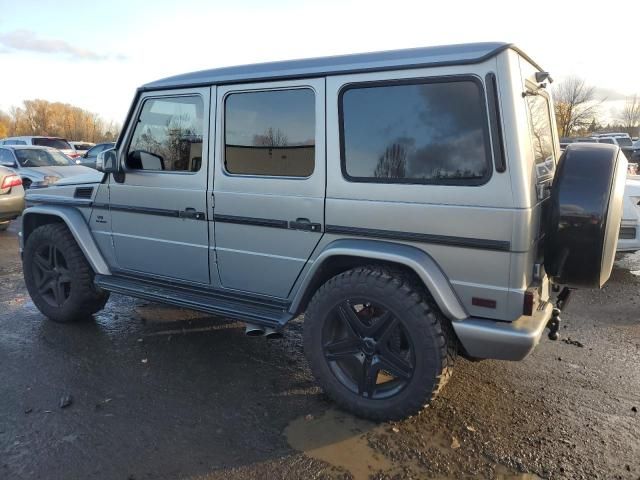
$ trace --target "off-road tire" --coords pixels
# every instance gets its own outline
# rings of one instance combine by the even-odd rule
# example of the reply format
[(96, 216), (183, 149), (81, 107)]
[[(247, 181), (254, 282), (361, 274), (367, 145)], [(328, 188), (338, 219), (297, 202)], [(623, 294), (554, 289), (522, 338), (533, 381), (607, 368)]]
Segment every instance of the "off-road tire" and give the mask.
[[(319, 288), (313, 297), (305, 314), (303, 339), (305, 352), (313, 374), (327, 395), (342, 408), (358, 416), (378, 421), (400, 419), (418, 413), (434, 399), (451, 377), (457, 353), (457, 342), (449, 322), (440, 312), (422, 285), (402, 272), (378, 266), (363, 266), (342, 273), (332, 278)], [(347, 298), (366, 297), (384, 302), (388, 308), (400, 321), (411, 338), (415, 351), (414, 375), (404, 389), (390, 398), (381, 399), (365, 398), (346, 388), (332, 371), (326, 358), (322, 342), (322, 330), (334, 307)]]
[[(23, 255), (23, 267), (25, 282), (30, 295), (37, 308), (50, 319), (57, 322), (71, 322), (87, 319), (103, 308), (109, 297), (109, 293), (95, 286), (94, 281), (95, 274), (75, 240), (73, 236), (65, 225), (59, 224), (48, 224), (37, 228), (28, 236)], [(47, 302), (37, 287), (34, 269), (35, 253), (44, 245), (54, 245), (65, 262), (71, 278), (68, 296), (61, 306), (55, 306)]]

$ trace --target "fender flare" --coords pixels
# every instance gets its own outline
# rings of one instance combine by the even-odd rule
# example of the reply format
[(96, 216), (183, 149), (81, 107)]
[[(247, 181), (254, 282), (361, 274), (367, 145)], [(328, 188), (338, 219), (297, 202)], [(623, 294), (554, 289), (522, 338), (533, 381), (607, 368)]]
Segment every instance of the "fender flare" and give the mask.
[(21, 252), (27, 240), (28, 236), (31, 232), (26, 229), (30, 220), (35, 216), (41, 216), (56, 217), (62, 220), (70, 231), (95, 273), (106, 275), (111, 275), (111, 272), (92, 236), (90, 230), (86, 221), (82, 214), (74, 207), (63, 206), (37, 205), (24, 210), (22, 217), (22, 222), (20, 235), (21, 247)]
[(424, 284), (443, 314), (453, 321), (463, 320), (469, 317), (462, 305), (445, 274), (432, 257), (425, 252), (413, 246), (375, 240), (353, 239), (341, 239), (329, 243), (315, 260), (304, 278), (293, 299), (289, 311), (296, 312), (300, 307), (303, 300), (315, 277), (320, 273), (322, 265), (331, 257), (340, 256), (359, 257), (365, 260), (381, 261), (403, 265), (415, 272)]

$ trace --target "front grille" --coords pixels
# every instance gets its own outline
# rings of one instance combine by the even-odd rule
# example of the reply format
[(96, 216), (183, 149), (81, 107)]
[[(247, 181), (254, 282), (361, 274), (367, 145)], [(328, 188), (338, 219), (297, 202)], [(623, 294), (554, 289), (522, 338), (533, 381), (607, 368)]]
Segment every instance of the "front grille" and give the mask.
[(89, 199), (91, 198), (93, 191), (93, 187), (79, 187), (75, 189), (74, 198)]
[(636, 227), (620, 227), (619, 239), (635, 239), (636, 237)]

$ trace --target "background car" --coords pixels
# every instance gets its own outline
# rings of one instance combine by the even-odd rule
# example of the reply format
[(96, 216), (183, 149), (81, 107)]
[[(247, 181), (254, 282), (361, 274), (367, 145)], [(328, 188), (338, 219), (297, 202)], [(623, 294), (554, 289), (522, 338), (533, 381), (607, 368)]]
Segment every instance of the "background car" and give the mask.
[(15, 137), (9, 137), (0, 141), (0, 145), (29, 145), (54, 148), (61, 151), (64, 154), (73, 159), (80, 157), (80, 153), (76, 152), (75, 148), (65, 139), (58, 137), (36, 136), (19, 136)]
[(95, 173), (95, 171), (84, 166), (77, 165), (70, 159), (55, 148), (14, 145), (1, 145), (0, 150), (0, 165), (13, 168), (22, 180), (24, 188), (39, 187), (47, 186), (64, 177), (68, 177), (90, 173)]
[(105, 150), (115, 147), (115, 142), (105, 142), (97, 144), (91, 148), (86, 152), (78, 159), (80, 164), (88, 167), (95, 168), (98, 154)]
[(14, 170), (0, 166), (0, 232), (8, 228), (10, 221), (20, 216), (25, 207), (24, 196), (24, 191), (21, 179)]
[[(81, 141), (71, 141), (68, 143), (70, 143), (77, 153), (81, 156), (85, 154), (88, 150), (94, 146), (95, 146), (95, 143), (91, 142)], [(76, 157), (79, 158), (81, 157)]]
[(640, 250), (640, 177), (628, 177), (626, 181), (625, 188), (623, 206), (623, 212), (617, 248), (617, 252), (631, 252)]

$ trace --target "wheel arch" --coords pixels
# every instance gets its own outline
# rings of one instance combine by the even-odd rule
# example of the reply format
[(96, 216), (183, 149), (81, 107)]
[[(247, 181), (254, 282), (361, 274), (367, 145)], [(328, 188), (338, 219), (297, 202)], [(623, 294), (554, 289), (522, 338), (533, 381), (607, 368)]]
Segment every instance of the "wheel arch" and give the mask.
[(27, 208), (23, 213), (22, 218), (22, 226), (20, 235), (21, 251), (23, 250), (30, 234), (37, 228), (43, 225), (54, 223), (64, 223), (69, 230), (91, 266), (95, 273), (107, 275), (111, 274), (110, 270), (94, 240), (87, 224), (81, 213), (74, 207), (39, 205)]
[(358, 266), (370, 264), (382, 264), (398, 268), (414, 276), (428, 291), (444, 315), (452, 321), (465, 319), (469, 317), (457, 296), (445, 274), (432, 257), (425, 252), (413, 246), (382, 241), (358, 239), (342, 239), (330, 243), (317, 257), (303, 279), (291, 303), (290, 312), (295, 315), (303, 312), (316, 290), (330, 278), (342, 272)]

